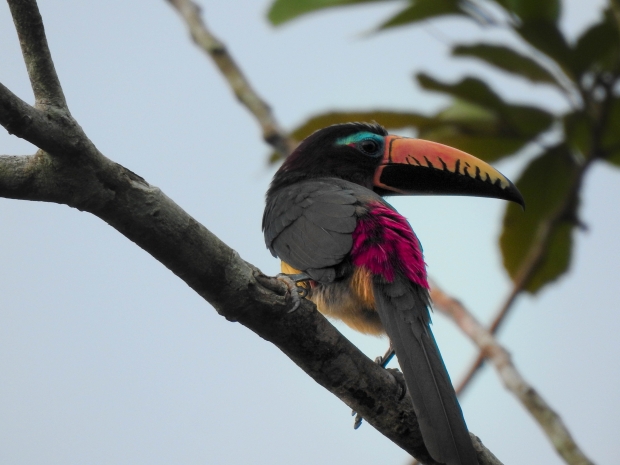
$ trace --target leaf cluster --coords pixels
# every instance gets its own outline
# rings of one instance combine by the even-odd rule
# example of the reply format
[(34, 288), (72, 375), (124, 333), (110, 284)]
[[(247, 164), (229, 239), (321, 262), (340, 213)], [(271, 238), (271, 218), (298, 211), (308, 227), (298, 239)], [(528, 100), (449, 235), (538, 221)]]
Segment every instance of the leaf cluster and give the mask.
[[(454, 146), (489, 162), (508, 157), (524, 159), (524, 169), (516, 184), (524, 195), (528, 208), (524, 215), (515, 205), (506, 206), (500, 243), (505, 268), (513, 280), (532, 294), (568, 271), (570, 265), (574, 232), (581, 224), (578, 211), (580, 190), (584, 174), (593, 161), (600, 160), (613, 166), (620, 165), (620, 0), (611, 0), (602, 12), (600, 20), (571, 42), (557, 25), (562, 9), (562, 0), (402, 0), (403, 9), (377, 26), (379, 31), (395, 27), (413, 26), (422, 21), (454, 15), (486, 26), (507, 28), (521, 43), (518, 51), (511, 45), (487, 43), (458, 43), (451, 49), (454, 57), (478, 60), (495, 69), (526, 80), (533, 86), (544, 85), (557, 90), (567, 101), (567, 110), (559, 113), (545, 107), (542, 101), (537, 107), (507, 102), (492, 89), (486, 77), (467, 76), (458, 82), (447, 83), (423, 73), (416, 74), (417, 83), (424, 89), (452, 96), (451, 104), (432, 115), (385, 110), (332, 112), (314, 116), (293, 131), (291, 136), (298, 140), (327, 125), (350, 121), (376, 121), (390, 129), (412, 128), (422, 138)], [(276, 26), (305, 14), (328, 8), (358, 5), (378, 0), (275, 0), (268, 13), (269, 20)], [(526, 164), (522, 149), (528, 145), (539, 153)], [(544, 146), (544, 140), (554, 140), (553, 146)], [(280, 158), (274, 153), (270, 161), (275, 162)]]

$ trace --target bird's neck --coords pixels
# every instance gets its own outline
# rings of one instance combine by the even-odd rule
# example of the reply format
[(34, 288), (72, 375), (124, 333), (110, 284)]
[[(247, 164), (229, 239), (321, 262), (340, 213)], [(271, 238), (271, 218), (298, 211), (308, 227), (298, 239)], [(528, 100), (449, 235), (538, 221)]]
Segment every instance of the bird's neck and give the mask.
[(316, 170), (309, 172), (299, 170), (289, 171), (280, 169), (274, 177), (267, 193), (267, 197), (269, 197), (281, 189), (297, 183), (314, 179), (325, 179), (329, 178), (340, 179), (354, 183), (373, 191), (372, 180), (358, 172), (345, 173), (336, 175), (327, 171)]

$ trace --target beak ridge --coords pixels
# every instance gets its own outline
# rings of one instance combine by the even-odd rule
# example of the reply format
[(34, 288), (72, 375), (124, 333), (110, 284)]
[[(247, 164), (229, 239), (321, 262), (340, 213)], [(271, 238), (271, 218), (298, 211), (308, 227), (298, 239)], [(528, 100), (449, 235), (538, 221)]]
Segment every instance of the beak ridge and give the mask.
[(385, 195), (459, 195), (497, 198), (515, 202), (524, 207), (524, 199), (514, 184), (497, 170), (485, 162), (460, 150), (435, 142), (390, 135), (385, 138), (385, 147), (382, 160), (374, 175), (374, 186)]

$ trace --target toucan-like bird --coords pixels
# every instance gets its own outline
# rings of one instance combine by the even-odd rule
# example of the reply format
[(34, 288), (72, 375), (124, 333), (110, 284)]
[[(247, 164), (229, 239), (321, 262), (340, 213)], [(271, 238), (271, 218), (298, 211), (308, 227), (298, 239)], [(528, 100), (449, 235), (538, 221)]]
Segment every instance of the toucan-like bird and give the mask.
[(282, 259), (282, 273), (302, 276), (307, 282), (308, 296), (325, 316), (339, 319), (355, 330), (372, 335), (387, 334), (398, 359), (419, 423), (425, 445), (434, 461), (450, 465), (477, 465), (476, 455), (455, 393), (431, 330), (429, 287), (421, 246), (408, 221), (382, 198), (387, 195), (413, 195), (418, 194), (483, 196), (515, 201), (523, 206), (523, 197), (509, 180), (488, 164), (459, 150), (434, 142), (390, 135), (378, 124), (348, 123), (326, 127), (307, 137), (285, 161), (275, 175), (267, 193), (263, 224), (266, 245), (273, 255)]

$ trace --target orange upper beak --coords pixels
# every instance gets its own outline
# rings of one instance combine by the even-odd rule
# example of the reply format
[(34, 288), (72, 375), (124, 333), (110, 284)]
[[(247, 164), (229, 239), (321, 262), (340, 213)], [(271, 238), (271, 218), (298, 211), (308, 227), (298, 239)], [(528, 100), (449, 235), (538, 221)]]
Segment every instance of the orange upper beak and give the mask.
[(441, 144), (424, 140), (390, 135), (385, 137), (385, 148), (382, 160), (374, 175), (374, 185), (385, 195), (458, 195), (488, 197), (513, 201), (524, 207), (524, 199), (512, 182), (491, 166), (485, 162), (457, 149)]

